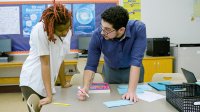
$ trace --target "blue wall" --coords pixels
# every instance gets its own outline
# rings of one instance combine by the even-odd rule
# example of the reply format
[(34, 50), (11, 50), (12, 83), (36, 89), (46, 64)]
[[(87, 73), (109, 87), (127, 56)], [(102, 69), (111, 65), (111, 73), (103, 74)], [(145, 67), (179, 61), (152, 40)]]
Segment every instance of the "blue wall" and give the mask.
[[(12, 40), (12, 51), (26, 51), (30, 49), (29, 42), (29, 37), (28, 37), (24, 35), (23, 34), (23, 20), (22, 20), (24, 15), (22, 14), (23, 10), (22, 11), (22, 6), (25, 5), (25, 4), (21, 5), (0, 5), (0, 7), (11, 6), (19, 6), (20, 12), (20, 34), (15, 34), (1, 35), (0, 33), (0, 38), (11, 38)], [(116, 4), (114, 3), (95, 3), (95, 29), (98, 25), (99, 26), (101, 18), (101, 13), (108, 8), (112, 6), (116, 6)], [(78, 37), (82, 34), (76, 34), (73, 30), (73, 36), (71, 40), (71, 49), (77, 49), (78, 47)], [(71, 4), (72, 8), (72, 13), (73, 11), (73, 6), (77, 4)], [(26, 4), (28, 5), (35, 5), (33, 4)], [(44, 5), (47, 7), (47, 4)], [(73, 16), (75, 16), (74, 14)]]

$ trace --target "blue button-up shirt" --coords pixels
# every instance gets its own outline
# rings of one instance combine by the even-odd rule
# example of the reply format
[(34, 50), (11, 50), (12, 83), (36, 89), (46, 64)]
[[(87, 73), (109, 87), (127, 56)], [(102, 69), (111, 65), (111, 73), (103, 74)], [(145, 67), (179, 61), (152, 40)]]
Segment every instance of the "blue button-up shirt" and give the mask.
[(95, 72), (96, 72), (99, 60), (101, 53), (103, 53), (105, 62), (109, 67), (118, 69), (119, 68), (126, 68), (132, 66), (136, 66), (140, 67), (144, 54), (146, 47), (146, 29), (145, 24), (140, 21), (130, 20), (127, 25), (126, 28), (125, 37), (123, 40), (117, 39), (109, 40), (103, 39), (105, 38), (101, 35), (101, 31), (100, 28), (97, 28), (94, 32), (89, 45), (88, 54), (88, 58), (85, 70), (91, 70)]

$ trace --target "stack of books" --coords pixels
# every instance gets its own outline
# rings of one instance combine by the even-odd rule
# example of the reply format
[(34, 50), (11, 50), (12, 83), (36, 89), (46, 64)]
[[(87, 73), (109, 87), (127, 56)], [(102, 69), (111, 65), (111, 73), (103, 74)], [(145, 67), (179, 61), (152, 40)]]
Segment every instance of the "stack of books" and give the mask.
[(89, 93), (110, 93), (110, 88), (108, 83), (92, 83), (90, 87)]

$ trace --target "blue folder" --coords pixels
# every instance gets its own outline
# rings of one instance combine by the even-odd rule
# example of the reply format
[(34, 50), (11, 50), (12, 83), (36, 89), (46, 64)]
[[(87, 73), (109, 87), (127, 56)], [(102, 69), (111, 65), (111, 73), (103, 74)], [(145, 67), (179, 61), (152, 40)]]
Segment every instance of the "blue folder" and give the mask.
[(166, 86), (164, 86), (172, 83), (170, 82), (165, 82), (167, 81), (163, 82), (150, 82), (147, 84), (159, 91), (165, 91), (166, 90)]
[[(152, 88), (148, 85), (137, 85), (136, 92), (137, 93), (144, 93), (144, 91), (148, 90), (152, 90)], [(118, 88), (117, 89), (120, 95), (121, 95), (125, 94), (128, 90), (128, 85), (127, 84), (125, 85), (118, 85)]]
[[(128, 89), (124, 88), (117, 88), (119, 94), (122, 95), (128, 92)], [(136, 93), (144, 93), (144, 90), (140, 89), (136, 89)]]
[(198, 84), (196, 85), (200, 85), (200, 81), (198, 81), (194, 83)]

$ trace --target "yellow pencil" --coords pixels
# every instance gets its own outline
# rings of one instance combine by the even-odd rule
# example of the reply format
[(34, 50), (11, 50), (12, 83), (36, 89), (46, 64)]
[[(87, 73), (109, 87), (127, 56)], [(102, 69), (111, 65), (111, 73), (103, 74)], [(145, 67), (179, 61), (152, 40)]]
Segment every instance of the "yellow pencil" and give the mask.
[(66, 106), (70, 106), (70, 104), (62, 103), (52, 103), (56, 105)]

